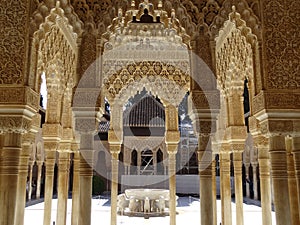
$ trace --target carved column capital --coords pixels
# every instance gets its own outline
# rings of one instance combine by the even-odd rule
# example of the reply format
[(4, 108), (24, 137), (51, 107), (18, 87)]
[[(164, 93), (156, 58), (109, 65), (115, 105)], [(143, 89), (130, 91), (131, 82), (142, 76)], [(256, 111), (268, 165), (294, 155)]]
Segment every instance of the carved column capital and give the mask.
[(17, 116), (9, 115), (0, 115), (0, 128), (1, 126), (0, 134), (9, 133), (18, 133), (22, 134), (27, 132), (30, 130), (31, 126), (31, 120), (27, 118), (26, 118), (22, 115), (15, 115)]

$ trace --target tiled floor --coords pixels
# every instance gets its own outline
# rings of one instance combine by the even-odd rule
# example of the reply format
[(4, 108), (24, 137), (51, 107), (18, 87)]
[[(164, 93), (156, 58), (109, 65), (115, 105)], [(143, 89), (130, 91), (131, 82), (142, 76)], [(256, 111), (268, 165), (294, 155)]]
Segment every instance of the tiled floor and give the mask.
[[(186, 225), (188, 221), (188, 225), (200, 225), (200, 206), (199, 199), (191, 197), (180, 197), (178, 203), (177, 210), (178, 214), (176, 220), (177, 225)], [(103, 198), (93, 199), (92, 202), (92, 225), (110, 225), (110, 205), (108, 199), (101, 197)], [(145, 219), (142, 217), (136, 217), (118, 216), (117, 220), (118, 224), (127, 225), (169, 225), (169, 217), (150, 217), (149, 219)], [(43, 225), (43, 211), (44, 203), (40, 203), (25, 208), (25, 225)], [(244, 225), (261, 225), (261, 208), (257, 206), (253, 205), (244, 204)], [(57, 205), (57, 201), (58, 200), (54, 199), (52, 205), (52, 219), (53, 223), (56, 219)], [(71, 225), (71, 207), (72, 201), (71, 198), (68, 202), (68, 206), (67, 225)], [(218, 225), (220, 224), (221, 214), (221, 203), (218, 199), (217, 204)], [(235, 205), (236, 204), (232, 203), (232, 217), (233, 225), (236, 225), (235, 220)], [(275, 225), (275, 214), (276, 213), (272, 212), (273, 225)]]

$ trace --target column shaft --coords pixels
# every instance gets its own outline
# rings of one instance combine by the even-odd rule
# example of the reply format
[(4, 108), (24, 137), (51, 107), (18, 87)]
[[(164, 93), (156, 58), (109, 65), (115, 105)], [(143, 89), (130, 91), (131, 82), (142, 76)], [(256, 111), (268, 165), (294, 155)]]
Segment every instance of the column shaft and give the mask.
[(32, 192), (32, 175), (34, 162), (29, 162), (29, 173), (28, 171), (29, 175), (29, 179), (28, 190), (28, 200), (31, 200)]
[(216, 160), (214, 160), (216, 159), (212, 160), (212, 186), (213, 202), (213, 225), (217, 225), (217, 204), (216, 199), (217, 201), (216, 196), (217, 192), (216, 179)]
[(270, 154), (272, 174), (272, 179), (274, 191), (274, 201), (276, 217), (276, 225), (291, 225), (290, 205), (289, 196), (288, 184), (287, 173), (287, 165), (285, 145), (285, 140), (284, 136), (273, 136), (269, 138), (270, 142)]
[(291, 220), (291, 224), (294, 225), (299, 224), (299, 214), (298, 201), (297, 182), (295, 171), (293, 154), (292, 153), (292, 139), (290, 138), (286, 138), (286, 143), (287, 155), (286, 153), (287, 159), (287, 169), (288, 177), (289, 197), (290, 202)]
[(69, 157), (69, 153), (67, 152), (59, 152), (58, 167), (58, 194), (57, 213), (56, 224), (59, 225), (66, 225), (67, 207), (68, 194), (69, 166), (70, 162)]
[(74, 225), (78, 225), (79, 206), (80, 202), (79, 199), (80, 195), (79, 197), (80, 186), (79, 188), (80, 183), (79, 182), (80, 179), (79, 172), (80, 174), (79, 169), (80, 153), (78, 152), (74, 152), (73, 165), (73, 177), (72, 196), (72, 207), (71, 224)]
[(270, 172), (270, 161), (268, 156), (263, 156), (260, 152), (264, 149), (260, 149), (259, 151), (259, 157), (260, 179), (260, 185), (261, 197), (262, 217), (262, 225), (272, 225), (272, 214), (271, 216), (272, 208), (271, 185)]
[[(51, 220), (52, 202), (53, 194), (54, 174), (55, 156), (54, 156), (56, 152), (54, 150), (53, 152), (49, 152), (48, 155), (49, 158), (46, 158), (45, 165), (46, 169), (45, 176), (45, 182), (44, 201), (44, 225), (49, 225), (51, 224)], [(50, 154), (52, 155), (51, 159), (49, 155)]]
[(213, 224), (213, 200), (212, 179), (212, 173), (211, 160), (212, 158), (211, 151), (199, 151), (198, 154), (198, 166), (200, 178), (200, 197), (201, 219), (201, 225), (209, 225)]
[(18, 184), (17, 197), (18, 201), (17, 202), (17, 206), (15, 216), (15, 225), (23, 225), (24, 223), (24, 214), (26, 202), (26, 186), (28, 171), (28, 165), (29, 155), (32, 145), (28, 144), (24, 145), (23, 143), (20, 159), (20, 167)]
[(111, 225), (117, 225), (117, 204), (118, 186), (118, 159), (119, 151), (116, 151), (111, 153), (112, 155), (111, 164), (112, 168), (111, 187)]
[(169, 188), (170, 192), (169, 193), (170, 197), (169, 204), (170, 222), (170, 225), (176, 225), (176, 152), (177, 151), (173, 152), (168, 151), (169, 156), (168, 165), (169, 183)]
[(36, 193), (36, 199), (40, 199), (41, 189), (41, 182), (42, 168), (43, 162), (37, 162), (38, 171), (37, 172), (37, 184), (36, 188), (37, 186)]
[[(300, 216), (300, 137), (294, 137), (292, 141), (292, 146), (293, 156), (294, 162), (293, 162), (295, 174), (297, 186), (298, 207), (298, 211), (297, 216), (295, 214), (295, 221), (297, 218), (299, 222)], [(294, 191), (296, 191), (295, 189)], [(296, 196), (295, 194), (294, 196)], [(297, 208), (296, 206), (295, 208)], [(294, 205), (295, 207), (295, 204)]]
[(17, 195), (19, 172), (19, 163), (20, 163), (19, 159), (21, 151), (21, 134), (15, 133), (8, 133), (4, 135), (4, 141), (3, 146), (1, 150), (0, 171), (1, 172), (0, 177), (1, 182), (0, 185), (0, 200), (1, 198), (0, 205), (0, 225), (15, 225), (15, 216), (17, 208)]
[(234, 167), (234, 171), (235, 189), (235, 193), (236, 213), (236, 224), (242, 225), (244, 224), (243, 211), (243, 193), (242, 174), (242, 152), (234, 152), (233, 155)]
[(80, 162), (80, 204), (78, 225), (90, 225), (91, 223), (91, 208), (92, 188), (92, 182), (93, 170), (91, 166), (87, 161), (89, 161), (89, 159), (84, 159), (81, 153)]
[(228, 153), (220, 153), (220, 157), (221, 165), (220, 169), (221, 171), (221, 181), (222, 181), (220, 185), (222, 186), (221, 198), (222, 204), (222, 225), (232, 225), (232, 218), (231, 199), (231, 189), (230, 170), (230, 154)]
[(258, 195), (257, 184), (257, 163), (252, 163), (253, 173), (253, 187), (254, 195), (254, 199), (258, 199)]
[(250, 181), (249, 174), (249, 170), (250, 164), (248, 163), (246, 163), (245, 166), (246, 183), (246, 197), (250, 198), (250, 187), (249, 183)]

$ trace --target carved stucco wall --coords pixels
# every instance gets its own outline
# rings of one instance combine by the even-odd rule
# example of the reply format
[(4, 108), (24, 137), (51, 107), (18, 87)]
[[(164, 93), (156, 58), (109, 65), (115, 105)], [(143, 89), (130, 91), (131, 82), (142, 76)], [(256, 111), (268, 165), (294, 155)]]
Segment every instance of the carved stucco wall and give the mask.
[[(263, 1), (263, 12), (264, 34), (264, 51), (265, 59), (264, 63), (265, 81), (265, 87), (270, 90), (279, 89), (295, 90), (300, 88), (300, 32), (299, 28), (300, 18), (300, 6), (298, 1), (288, 0), (284, 2), (276, 0), (270, 1)], [(300, 99), (299, 95), (297, 99)]]
[(28, 50), (28, 37), (29, 1), (20, 1), (22, 2), (1, 0), (0, 3), (0, 70), (0, 85), (10, 85), (14, 84), (18, 85), (22, 85), (24, 81), (24, 77), (26, 73), (27, 67), (26, 55)]

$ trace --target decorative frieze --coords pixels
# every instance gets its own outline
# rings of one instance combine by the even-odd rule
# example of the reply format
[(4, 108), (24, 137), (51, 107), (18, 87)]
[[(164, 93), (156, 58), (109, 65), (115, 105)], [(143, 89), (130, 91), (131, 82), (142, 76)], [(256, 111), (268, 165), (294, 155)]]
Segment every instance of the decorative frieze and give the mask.
[(29, 131), (31, 127), (31, 120), (22, 116), (3, 115), (1, 116), (0, 117), (0, 134), (7, 133), (25, 133)]
[(40, 97), (38, 93), (31, 89), (27, 87), (0, 87), (0, 104), (2, 104), (27, 105), (33, 108), (33, 110), (38, 111)]

